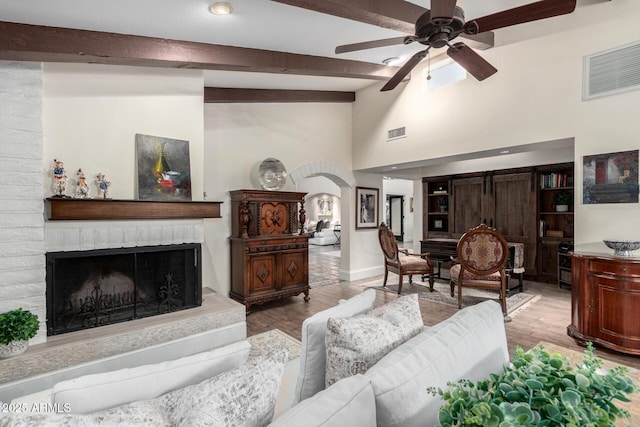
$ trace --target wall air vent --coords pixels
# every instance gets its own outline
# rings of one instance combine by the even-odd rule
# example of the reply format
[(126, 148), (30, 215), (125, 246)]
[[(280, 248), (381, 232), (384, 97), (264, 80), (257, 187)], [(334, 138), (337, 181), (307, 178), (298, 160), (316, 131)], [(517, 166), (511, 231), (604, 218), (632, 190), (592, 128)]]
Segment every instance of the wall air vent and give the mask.
[(607, 96), (640, 89), (640, 41), (631, 44), (586, 56), (584, 62), (583, 100), (587, 100), (599, 97)]
[(387, 137), (387, 141), (389, 141), (397, 139), (406, 137), (406, 129), (404, 126), (399, 128), (388, 130)]

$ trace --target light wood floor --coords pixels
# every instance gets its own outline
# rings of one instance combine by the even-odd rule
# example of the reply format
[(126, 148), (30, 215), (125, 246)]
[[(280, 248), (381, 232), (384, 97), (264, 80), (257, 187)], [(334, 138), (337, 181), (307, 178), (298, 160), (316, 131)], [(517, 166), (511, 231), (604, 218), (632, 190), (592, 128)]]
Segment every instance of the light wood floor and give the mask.
[[(510, 321), (505, 324), (509, 349), (512, 355), (516, 344), (527, 350), (541, 341), (545, 341), (577, 350), (582, 350), (566, 333), (566, 329), (570, 322), (570, 290), (560, 289), (556, 285), (525, 281), (525, 292), (542, 296)], [(252, 313), (247, 316), (248, 335), (252, 335), (276, 328), (296, 338), (301, 340), (301, 326), (304, 319), (318, 312), (337, 304), (339, 300), (348, 298), (362, 291), (362, 287), (357, 284), (373, 280), (370, 278), (359, 282), (342, 282), (332, 285), (312, 288), (310, 292), (311, 299), (307, 304), (303, 300), (302, 295), (252, 307)], [(419, 300), (425, 325), (433, 325), (453, 315), (458, 309), (442, 304)], [(640, 369), (640, 357), (626, 355), (597, 347), (596, 354), (602, 358)], [(331, 275), (340, 259), (314, 250), (310, 250), (310, 265), (320, 268), (326, 263), (326, 273)], [(378, 292), (376, 307), (397, 298), (395, 294), (387, 292)], [(389, 281), (397, 281), (397, 276), (391, 273)]]

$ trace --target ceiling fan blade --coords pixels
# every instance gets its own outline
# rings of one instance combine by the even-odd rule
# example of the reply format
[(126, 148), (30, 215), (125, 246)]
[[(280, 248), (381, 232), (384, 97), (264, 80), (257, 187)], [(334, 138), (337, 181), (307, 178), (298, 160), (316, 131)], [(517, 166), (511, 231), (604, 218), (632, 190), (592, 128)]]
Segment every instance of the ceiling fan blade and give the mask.
[(430, 47), (413, 55), (400, 69), (381, 89), (381, 91), (388, 91), (394, 89), (410, 72), (427, 54), (430, 48)]
[(405, 43), (405, 36), (401, 37), (397, 37), (364, 42), (350, 44), (338, 46), (335, 49), (335, 53), (337, 54), (356, 51), (374, 48), (394, 45), (401, 44)]
[(435, 25), (445, 25), (451, 22), (454, 14), (457, 0), (431, 0), (431, 22)]
[(463, 43), (459, 42), (451, 46), (447, 51), (447, 53), (450, 57), (464, 68), (478, 80), (481, 81), (489, 77), (497, 72), (497, 69), (495, 68), (469, 47)]
[(506, 10), (469, 21), (465, 26), (465, 32), (470, 33), (490, 31), (496, 29), (533, 21), (571, 13), (575, 10), (576, 4), (576, 0), (543, 0), (537, 2)]

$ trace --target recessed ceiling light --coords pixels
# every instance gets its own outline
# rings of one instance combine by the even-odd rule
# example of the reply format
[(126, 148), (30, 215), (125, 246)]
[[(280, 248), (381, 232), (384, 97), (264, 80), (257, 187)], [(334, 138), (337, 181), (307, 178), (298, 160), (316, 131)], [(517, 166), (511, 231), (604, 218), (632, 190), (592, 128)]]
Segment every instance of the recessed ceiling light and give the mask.
[(233, 9), (233, 7), (231, 3), (227, 2), (217, 2), (213, 4), (212, 4), (209, 9), (211, 13), (212, 13), (216, 15), (227, 15), (232, 13)]
[(385, 65), (390, 66), (397, 65), (401, 60), (401, 58), (397, 57), (389, 57), (391, 58), (387, 58), (382, 61)]
[(394, 170), (398, 168), (397, 166), (391, 166), (391, 169)]
[(502, 150), (501, 149), (500, 154), (506, 154), (510, 153), (510, 150)]

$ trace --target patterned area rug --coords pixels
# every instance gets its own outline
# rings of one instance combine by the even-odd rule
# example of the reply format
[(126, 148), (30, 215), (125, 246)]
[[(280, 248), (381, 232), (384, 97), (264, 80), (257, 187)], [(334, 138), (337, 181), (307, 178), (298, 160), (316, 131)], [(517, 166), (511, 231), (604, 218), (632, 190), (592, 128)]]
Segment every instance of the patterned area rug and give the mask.
[[(457, 289), (452, 298), (450, 295), (450, 287), (448, 282), (446, 283), (435, 281), (434, 286), (434, 291), (430, 292), (428, 282), (417, 281), (414, 276), (413, 284), (409, 284), (408, 280), (403, 283), (401, 295), (417, 293), (421, 299), (456, 307), (458, 306), (457, 293)], [(540, 298), (540, 296), (523, 292), (518, 292), (507, 297), (507, 314), (512, 317), (518, 314)], [(497, 291), (493, 291), (470, 288), (463, 288), (463, 307), (473, 305), (491, 298), (499, 303), (499, 296)], [(382, 286), (383, 279), (377, 279), (371, 282), (361, 284), (361, 286), (374, 289), (385, 292), (397, 293), (398, 288), (397, 281), (397, 276), (391, 275), (388, 280), (386, 288)]]
[(301, 345), (300, 341), (277, 329), (273, 329), (266, 332), (247, 337), (247, 339), (251, 344), (250, 358), (269, 353), (271, 349), (278, 348), (285, 346), (289, 348), (289, 361), (300, 356), (301, 349)]

